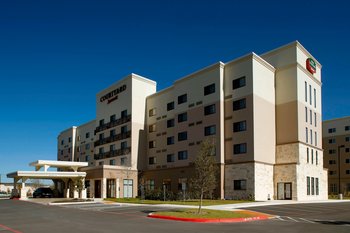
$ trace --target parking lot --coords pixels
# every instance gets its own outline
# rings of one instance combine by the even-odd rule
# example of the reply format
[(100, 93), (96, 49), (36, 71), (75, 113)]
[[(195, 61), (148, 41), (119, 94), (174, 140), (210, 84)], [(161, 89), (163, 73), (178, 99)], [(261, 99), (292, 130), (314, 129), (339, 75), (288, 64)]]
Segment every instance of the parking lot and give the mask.
[(0, 200), (0, 232), (14, 232), (18, 233), (25, 232), (66, 232), (147, 232), (153, 233), (157, 232), (176, 233), (184, 231), (189, 232), (231, 232), (235, 231), (242, 232), (282, 232), (286, 233), (299, 232), (350, 232), (350, 203), (324, 203), (281, 205), (258, 207), (252, 207), (247, 209), (278, 215), (275, 219), (242, 223), (218, 223), (210, 224), (182, 222), (148, 218), (147, 214), (154, 211), (170, 209), (169, 207), (151, 206), (142, 206), (118, 204), (93, 203), (53, 206), (14, 200)]

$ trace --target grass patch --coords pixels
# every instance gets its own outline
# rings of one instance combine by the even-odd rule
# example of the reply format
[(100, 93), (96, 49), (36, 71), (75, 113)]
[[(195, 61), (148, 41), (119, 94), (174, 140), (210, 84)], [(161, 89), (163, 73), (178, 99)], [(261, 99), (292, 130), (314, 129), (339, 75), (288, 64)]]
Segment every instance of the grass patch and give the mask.
[(202, 213), (198, 215), (198, 209), (187, 209), (185, 210), (178, 210), (162, 212), (155, 212), (156, 215), (167, 216), (182, 218), (201, 218), (210, 219), (231, 218), (245, 218), (257, 216), (256, 214), (248, 212), (242, 211), (224, 211), (216, 210), (202, 209)]
[[(175, 201), (169, 201), (151, 200), (142, 200), (138, 198), (107, 198), (106, 201), (110, 201), (122, 203), (146, 204), (155, 204), (153, 205), (160, 204), (165, 204), (184, 205), (191, 205), (198, 206), (200, 201), (198, 200)], [(203, 206), (217, 205), (230, 204), (235, 204), (240, 203), (251, 202), (253, 201), (243, 200), (203, 200)]]
[(95, 200), (91, 199), (81, 199), (76, 198), (72, 199), (68, 199), (51, 202), (54, 203), (68, 203), (83, 202), (90, 202)]

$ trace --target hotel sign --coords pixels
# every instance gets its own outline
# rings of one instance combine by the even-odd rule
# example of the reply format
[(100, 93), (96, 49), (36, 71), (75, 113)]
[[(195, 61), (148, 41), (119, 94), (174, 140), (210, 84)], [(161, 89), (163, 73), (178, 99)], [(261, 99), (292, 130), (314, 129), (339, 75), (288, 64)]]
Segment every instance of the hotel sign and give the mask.
[(312, 58), (308, 58), (306, 61), (306, 67), (308, 71), (312, 74), (316, 73), (316, 63)]
[(103, 95), (100, 99), (101, 104), (102, 102), (107, 101), (107, 105), (108, 104), (118, 99), (118, 94), (124, 91), (125, 91), (127, 86), (125, 85), (123, 85), (118, 88), (104, 95)]

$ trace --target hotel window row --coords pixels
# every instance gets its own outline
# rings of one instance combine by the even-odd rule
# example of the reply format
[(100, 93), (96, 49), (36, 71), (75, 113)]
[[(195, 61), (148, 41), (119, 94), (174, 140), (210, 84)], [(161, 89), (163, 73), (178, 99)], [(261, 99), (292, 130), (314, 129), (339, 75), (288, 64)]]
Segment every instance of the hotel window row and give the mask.
[(311, 126), (314, 122), (314, 126), (317, 127), (317, 116), (316, 112), (313, 113), (311, 109), (309, 111), (307, 107), (305, 107), (305, 122), (308, 122), (308, 120)]
[[(314, 149), (307, 148), (307, 163), (309, 163), (314, 164), (314, 160), (316, 165), (318, 165), (319, 162), (318, 157), (318, 152), (319, 151), (315, 150), (315, 158), (314, 155)], [(310, 152), (311, 150), (311, 154), (310, 156)]]
[[(184, 151), (178, 151), (177, 156), (178, 154), (178, 160), (187, 160), (188, 158), (188, 154), (187, 150), (182, 150)], [(175, 155), (173, 154), (168, 154), (166, 155), (167, 161), (167, 163), (170, 163), (175, 162)], [(149, 165), (157, 164), (157, 160), (156, 157), (152, 156), (154, 157), (149, 157)]]
[(319, 195), (319, 178), (316, 178), (307, 176), (307, 195)]
[(312, 129), (310, 129), (310, 133), (309, 135), (309, 130), (307, 126), (305, 129), (306, 144), (307, 143), (309, 143), (309, 141), (311, 145), (315, 144), (313, 145), (317, 146), (317, 133), (315, 130), (314, 133)]
[[(314, 102), (314, 106), (315, 108), (317, 107), (316, 104), (317, 104), (316, 97), (317, 92), (315, 88), (312, 89), (312, 88), (311, 84), (307, 85), (309, 84), (305, 81), (305, 102), (308, 102), (308, 99), (311, 106)], [(309, 94), (309, 99), (308, 97)]]

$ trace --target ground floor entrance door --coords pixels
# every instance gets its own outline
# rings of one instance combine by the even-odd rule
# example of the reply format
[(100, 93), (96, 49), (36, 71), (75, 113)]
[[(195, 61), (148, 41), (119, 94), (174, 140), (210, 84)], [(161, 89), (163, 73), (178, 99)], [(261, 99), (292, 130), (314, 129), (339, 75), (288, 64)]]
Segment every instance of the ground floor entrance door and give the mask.
[(115, 198), (116, 196), (116, 192), (115, 179), (107, 179), (107, 198)]
[(131, 198), (133, 195), (133, 180), (131, 179), (124, 179), (123, 184), (123, 197), (126, 198)]
[(291, 200), (292, 198), (292, 183), (288, 182), (289, 183), (278, 183), (277, 186), (277, 199), (280, 200)]
[(97, 198), (101, 198), (101, 180), (95, 180), (94, 185), (94, 197)]

